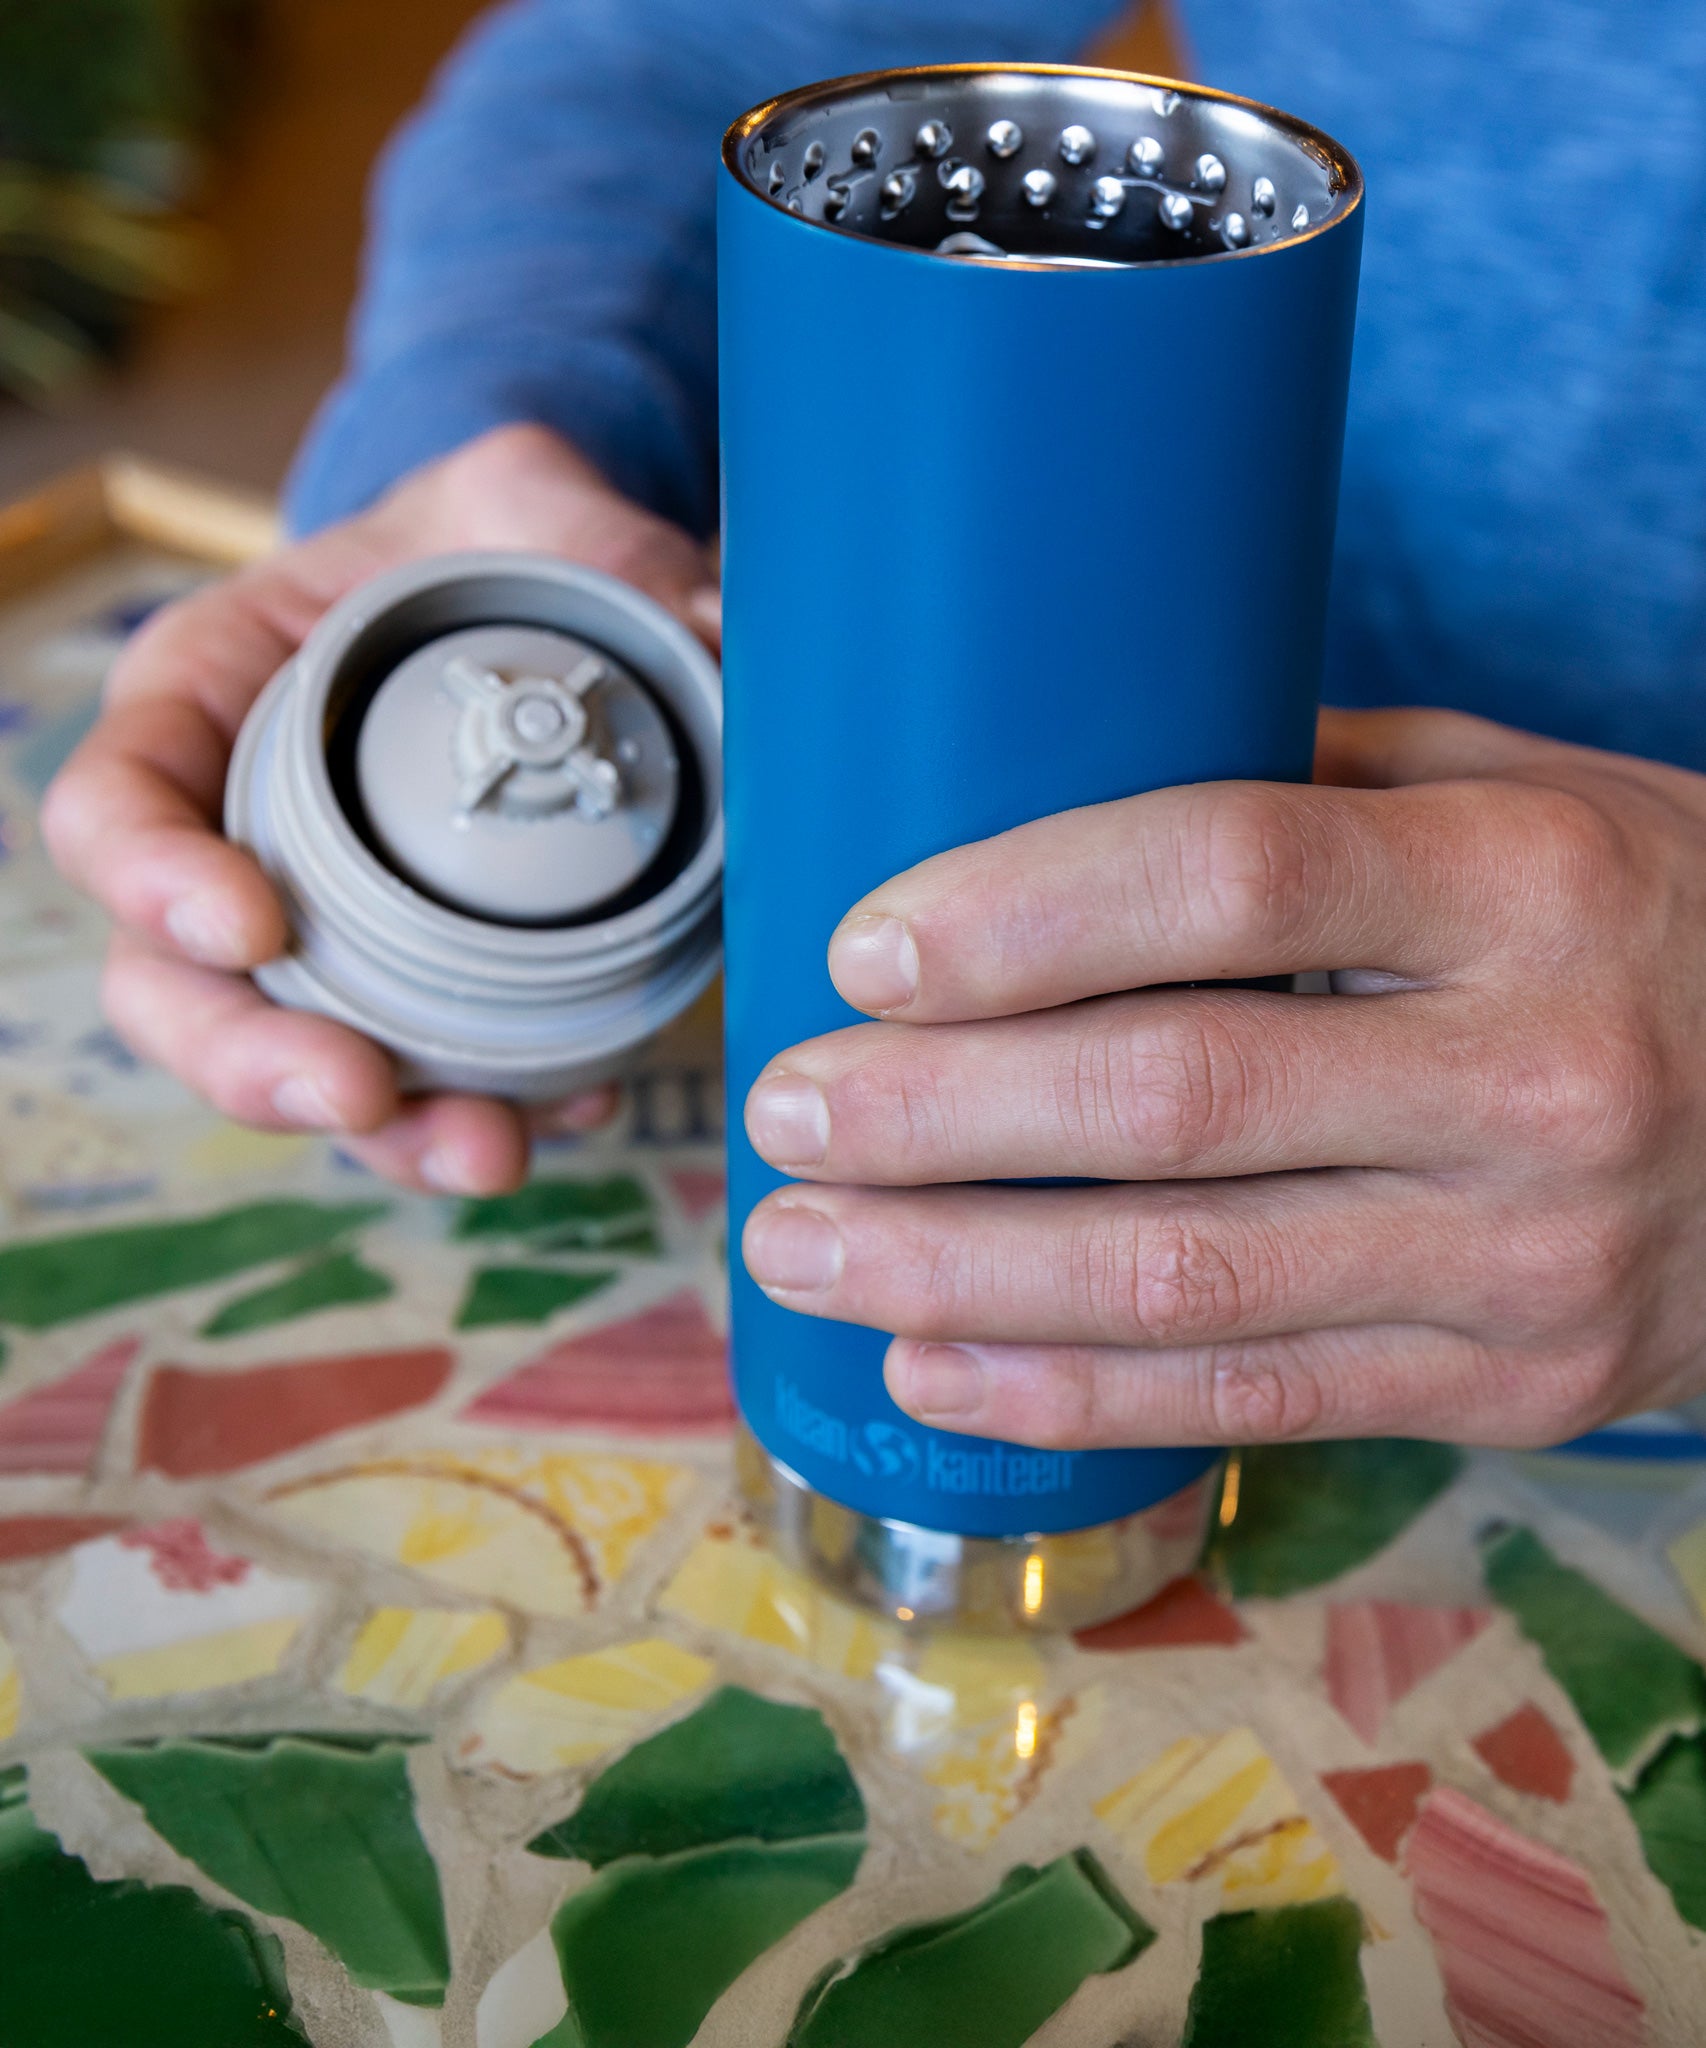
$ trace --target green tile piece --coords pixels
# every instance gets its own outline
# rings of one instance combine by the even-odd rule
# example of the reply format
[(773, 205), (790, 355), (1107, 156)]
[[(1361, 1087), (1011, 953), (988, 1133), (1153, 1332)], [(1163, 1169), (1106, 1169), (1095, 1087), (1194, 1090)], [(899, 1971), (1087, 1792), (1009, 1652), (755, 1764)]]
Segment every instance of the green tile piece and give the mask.
[(1204, 1925), (1199, 1973), (1189, 2004), (1182, 2048), (1355, 2048), (1378, 2048), (1359, 1961), (1364, 1929), (1359, 1908), (1349, 1899), (1336, 1898), (1270, 1909), (1259, 1909), (1215, 1917)]
[(304, 2036), (293, 2022), (280, 1945), (239, 1913), (214, 1909), (185, 1887), (149, 1887), (134, 1881), (101, 1882), (34, 1822), (25, 1800), (24, 1772), (0, 1772), (0, 2040), (9, 2048), (272, 2048), (303, 2048)]
[(528, 1846), (539, 1855), (583, 1859), (596, 1867), (633, 1855), (660, 1856), (724, 1841), (778, 1842), (858, 1831), (865, 1823), (863, 1800), (827, 1725), (816, 1709), (771, 1702), (741, 1688), (725, 1687), (714, 1693), (697, 1711), (633, 1748), (594, 1781), (575, 1813), (538, 1835)]
[(324, 1205), (302, 1200), (262, 1201), (205, 1216), (11, 1243), (0, 1248), (0, 1323), (40, 1330), (129, 1303), (213, 1282), (254, 1267), (316, 1251), (389, 1211), (387, 1204)]
[(981, 1903), (958, 1915), (897, 1930), (855, 1956), (831, 1966), (808, 1991), (789, 2034), (787, 2048), (1020, 2048), (1090, 1975), (1121, 1969), (1153, 1942), (1154, 1932), (1134, 1913), (1088, 1849), (1079, 1849), (1039, 1869), (1020, 1865)]
[(1322, 1584), (1357, 1566), (1394, 1540), (1460, 1473), (1463, 1455), (1447, 1445), (1411, 1440), (1377, 1439), (1249, 1448), (1242, 1452), (1237, 1514), (1230, 1526), (1217, 1531), (1210, 1554), (1217, 1571), (1236, 1597), (1281, 1597)]
[(136, 1801), (157, 1833), (226, 1889), (259, 1910), (299, 1921), (336, 1956), (356, 1983), (413, 2004), (439, 2005), (449, 1978), (447, 1938), (437, 1872), (417, 1825), (402, 1741), (290, 1735), (245, 1741), (194, 1738), (88, 1750), (89, 1761), (125, 1796)]
[(325, 1309), (369, 1303), (387, 1299), (395, 1293), (395, 1284), (388, 1276), (364, 1264), (354, 1252), (342, 1251), (314, 1259), (277, 1283), (233, 1299), (217, 1311), (200, 1329), (204, 1338), (232, 1336), (309, 1316)]
[(660, 1250), (653, 1199), (643, 1183), (631, 1175), (616, 1175), (597, 1180), (537, 1178), (515, 1193), (463, 1202), (453, 1232), (458, 1239), (527, 1238), (535, 1250), (614, 1251), (654, 1256)]
[(753, 1961), (852, 1882), (865, 1848), (862, 1833), (777, 1843), (727, 1842), (656, 1859), (633, 1857), (610, 1866), (559, 1910), (552, 1927), (569, 2004), (568, 2014), (534, 2048), (686, 2048), (716, 2000)]
[(1635, 1787), (1623, 1795), (1636, 1825), (1649, 1868), (1671, 1892), (1681, 1917), (1693, 1927), (1706, 1931), (1706, 1737), (1674, 1737), (1644, 1771)]
[(534, 1266), (490, 1266), (475, 1272), (455, 1321), (458, 1328), (469, 1329), (501, 1325), (537, 1325), (546, 1322), (553, 1314), (590, 1296), (617, 1278), (614, 1270), (572, 1272), (557, 1268)]
[(1615, 1773), (1631, 1769), (1666, 1733), (1697, 1730), (1706, 1719), (1706, 1671), (1668, 1638), (1612, 1598), (1585, 1575), (1559, 1562), (1530, 1529), (1506, 1526), (1487, 1533), (1482, 1544), (1484, 1576), (1494, 1598), (1513, 1613), (1524, 1633), (1537, 1645), (1552, 1676), (1569, 1696), (1586, 1729)]

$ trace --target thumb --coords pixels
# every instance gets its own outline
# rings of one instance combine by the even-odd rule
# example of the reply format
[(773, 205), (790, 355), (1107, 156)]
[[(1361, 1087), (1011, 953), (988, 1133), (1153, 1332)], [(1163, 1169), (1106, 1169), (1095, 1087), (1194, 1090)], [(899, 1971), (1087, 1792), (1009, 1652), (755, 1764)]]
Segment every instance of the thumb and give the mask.
[(1324, 706), (1318, 721), (1315, 782), (1336, 787), (1382, 789), (1427, 782), (1496, 777), (1514, 772), (1550, 744), (1524, 732), (1462, 712), (1425, 709), (1346, 710)]
[(616, 576), (660, 602), (715, 649), (721, 637), (717, 580), (707, 550), (684, 530), (623, 496), (577, 449), (546, 428), (516, 424), (489, 433), (405, 481), (383, 510), (411, 526), (412, 552), (434, 552), (466, 547), (511, 548), (551, 553)]

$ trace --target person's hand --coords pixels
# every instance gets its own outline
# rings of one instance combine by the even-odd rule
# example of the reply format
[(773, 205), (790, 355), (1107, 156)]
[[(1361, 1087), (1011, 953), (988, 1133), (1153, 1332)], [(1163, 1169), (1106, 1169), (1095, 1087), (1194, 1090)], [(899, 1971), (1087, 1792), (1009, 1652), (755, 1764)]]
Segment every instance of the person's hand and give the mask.
[(231, 1118), (266, 1129), (330, 1131), (376, 1171), (408, 1186), (490, 1193), (517, 1185), (526, 1171), (530, 1131), (583, 1128), (607, 1117), (613, 1098), (603, 1090), (530, 1114), (474, 1096), (401, 1097), (390, 1056), (352, 1030), (326, 1018), (274, 1008), (244, 975), (287, 944), (284, 909), (252, 856), (222, 839), (219, 822), (230, 750), (248, 707), (330, 604), (376, 572), (418, 557), (467, 548), (544, 550), (607, 570), (648, 591), (714, 644), (720, 626), (716, 587), (706, 555), (688, 536), (623, 499), (558, 437), (534, 426), (505, 427), (418, 471), (370, 511), (165, 609), (135, 636), (113, 672), (102, 717), (46, 795), (41, 822), (50, 853), (70, 880), (98, 900), (116, 920), (103, 996), (112, 1025), (139, 1054), (166, 1067)]
[[(858, 903), (833, 935), (830, 971), (848, 1002), (881, 1018), (783, 1052), (748, 1097), (746, 1126), (760, 1154), (801, 1181), (760, 1203), (745, 1230), (745, 1262), (772, 1298), (792, 1309), (898, 1332), (885, 1369), (896, 1402), (927, 1424), (1054, 1448), (1397, 1434), (1513, 1446), (1551, 1443), (1706, 1386), (1706, 777), (1560, 745), (1449, 713), (1326, 714), (1315, 787), (1205, 784), (1066, 813), (923, 863)], [(1335, 969), (1333, 995), (1169, 988), (1165, 985)], [(1095, 1176), (1120, 1185), (1063, 1189), (952, 1185), (1041, 1176)]]

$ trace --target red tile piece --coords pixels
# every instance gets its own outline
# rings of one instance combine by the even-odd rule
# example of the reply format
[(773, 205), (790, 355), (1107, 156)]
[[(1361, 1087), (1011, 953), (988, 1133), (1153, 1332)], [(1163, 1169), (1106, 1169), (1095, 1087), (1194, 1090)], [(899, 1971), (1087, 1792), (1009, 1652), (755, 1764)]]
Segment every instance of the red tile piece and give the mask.
[(1365, 1742), (1374, 1743), (1387, 1710), (1483, 1630), (1492, 1618), (1490, 1609), (1430, 1607), (1372, 1601), (1329, 1606), (1324, 1681), (1333, 1705)]
[(712, 1327), (697, 1292), (689, 1288), (637, 1316), (558, 1343), (478, 1397), (462, 1413), (462, 1419), (526, 1429), (593, 1427), (643, 1433), (667, 1434), (727, 1428), (733, 1418), (725, 1339)]
[(1452, 1787), (1438, 1787), (1425, 1800), (1406, 1853), (1417, 1917), (1431, 1937), (1442, 1977), (1448, 2014), (1462, 2048), (1641, 2048), (1645, 2033), (1643, 2001), (1627, 1980), (1611, 1943), (1606, 1914), (1582, 1868), (1554, 1849), (1530, 1840)]
[(1075, 1639), (1081, 1649), (1105, 1651), (1199, 1646), (1232, 1646), (1247, 1640), (1247, 1633), (1234, 1610), (1221, 1601), (1199, 1575), (1188, 1575), (1174, 1581), (1144, 1605), (1110, 1621), (1078, 1632)]
[(1432, 1773), (1426, 1763), (1412, 1762), (1361, 1770), (1345, 1770), (1322, 1774), (1322, 1782), (1374, 1854), (1395, 1864), (1400, 1845), (1414, 1822), (1419, 1807), (1432, 1782)]
[(55, 1554), (90, 1539), (104, 1536), (124, 1526), (123, 1518), (103, 1516), (38, 1515), (0, 1518), (0, 1564)]
[(723, 1172), (707, 1169), (678, 1169), (668, 1174), (669, 1182), (677, 1200), (691, 1221), (696, 1223), (723, 1206), (726, 1199), (726, 1180)]
[(160, 1367), (149, 1382), (144, 1408), (137, 1465), (179, 1478), (232, 1471), (278, 1455), (318, 1439), (419, 1405), (440, 1392), (452, 1369), (454, 1355), (444, 1347), (318, 1358), (227, 1372), (202, 1372), (176, 1366)]
[(1496, 1777), (1512, 1789), (1562, 1804), (1568, 1798), (1573, 1780), (1575, 1763), (1554, 1725), (1536, 1704), (1526, 1703), (1504, 1721), (1473, 1738), (1472, 1746)]
[(29, 1392), (0, 1411), (0, 1474), (86, 1474), (98, 1447), (111, 1406), (143, 1342), (133, 1335), (110, 1343), (60, 1380)]

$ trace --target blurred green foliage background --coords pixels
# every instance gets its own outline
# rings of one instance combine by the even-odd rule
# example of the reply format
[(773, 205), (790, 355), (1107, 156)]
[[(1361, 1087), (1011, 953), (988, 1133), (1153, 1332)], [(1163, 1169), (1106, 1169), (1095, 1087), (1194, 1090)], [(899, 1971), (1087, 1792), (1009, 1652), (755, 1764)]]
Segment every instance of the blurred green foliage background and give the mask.
[(193, 289), (207, 271), (210, 251), (192, 216), (211, 163), (257, 72), (258, 0), (0, 0), (0, 390), (34, 403), (52, 402), (76, 387), (99, 363), (120, 353), (145, 307)]

